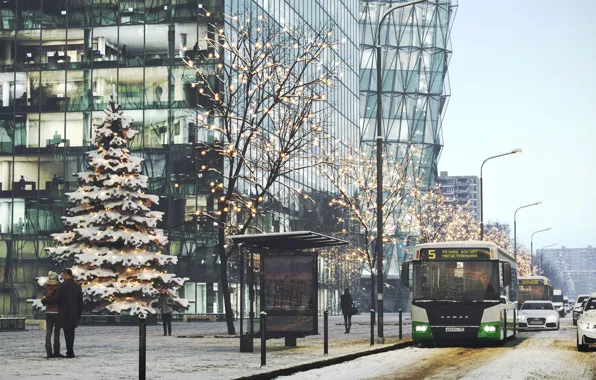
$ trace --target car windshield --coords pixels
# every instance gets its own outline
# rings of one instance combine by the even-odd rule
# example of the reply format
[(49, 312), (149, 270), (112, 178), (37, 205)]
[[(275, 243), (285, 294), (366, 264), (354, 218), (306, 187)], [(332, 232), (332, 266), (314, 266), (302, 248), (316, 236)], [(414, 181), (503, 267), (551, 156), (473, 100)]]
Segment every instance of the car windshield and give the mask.
[(524, 310), (553, 310), (553, 307), (551, 303), (524, 303), (521, 309)]
[(576, 303), (576, 304), (580, 304), (584, 302), (583, 301), (589, 298), (589, 296), (582, 296), (580, 297), (579, 297)]
[(483, 300), (499, 300), (499, 290), (498, 263), (489, 261), (421, 261), (414, 264), (413, 282), (414, 299), (460, 301)]
[(552, 297), (552, 301), (555, 302), (561, 302), (562, 304), (563, 300), (563, 296), (559, 295), (555, 295)]
[(584, 310), (596, 310), (596, 298), (591, 298), (593, 299), (588, 300), (585, 307), (584, 306)]

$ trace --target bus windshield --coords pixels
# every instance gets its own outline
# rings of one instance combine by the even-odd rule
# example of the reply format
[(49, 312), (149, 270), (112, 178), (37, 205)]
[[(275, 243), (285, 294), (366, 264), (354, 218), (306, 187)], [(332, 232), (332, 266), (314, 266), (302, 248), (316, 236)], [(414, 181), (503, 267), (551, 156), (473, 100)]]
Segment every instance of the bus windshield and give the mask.
[(482, 300), (499, 300), (498, 262), (494, 261), (436, 261), (422, 261), (414, 263), (413, 283), (414, 299), (459, 301)]
[(549, 300), (549, 285), (519, 285), (518, 288), (519, 299), (522, 303), (527, 300)]

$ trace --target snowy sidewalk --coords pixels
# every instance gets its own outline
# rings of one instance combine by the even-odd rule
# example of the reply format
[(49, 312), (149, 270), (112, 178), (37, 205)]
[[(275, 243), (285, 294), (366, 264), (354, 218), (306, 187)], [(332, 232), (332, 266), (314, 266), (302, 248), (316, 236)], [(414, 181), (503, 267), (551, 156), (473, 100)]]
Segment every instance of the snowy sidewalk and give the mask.
[[(215, 322), (173, 323), (173, 337), (164, 337), (161, 325), (147, 327), (147, 379), (231, 379), (365, 351), (398, 343), (398, 314), (385, 314), (385, 345), (369, 346), (370, 327), (368, 315), (354, 315), (351, 334), (344, 334), (343, 317), (329, 316), (329, 355), (323, 356), (323, 318), (319, 319), (320, 335), (299, 339), (296, 347), (285, 347), (283, 339), (267, 340), (267, 367), (260, 368), (260, 340), (254, 339), (254, 353), (239, 353), (239, 337), (226, 335), (225, 323)], [(45, 359), (44, 341), (45, 331), (35, 329), (22, 332), (0, 332), (0, 366), (2, 379), (58, 378), (63, 379), (133, 379), (138, 377), (138, 327), (123, 326), (109, 327), (84, 327), (77, 328), (75, 344), (76, 359)], [(408, 337), (410, 332), (409, 315), (404, 313), (404, 338)], [(185, 338), (176, 336), (203, 336), (194, 338)], [(62, 351), (65, 351), (64, 340), (62, 336)]]

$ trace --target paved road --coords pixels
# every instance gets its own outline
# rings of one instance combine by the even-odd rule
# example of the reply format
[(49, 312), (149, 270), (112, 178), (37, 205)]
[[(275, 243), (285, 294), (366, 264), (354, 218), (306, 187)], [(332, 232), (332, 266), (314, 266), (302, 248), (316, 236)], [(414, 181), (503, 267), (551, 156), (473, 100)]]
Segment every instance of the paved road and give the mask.
[(564, 319), (560, 331), (523, 332), (518, 335), (518, 339), (497, 347), (435, 347), (431, 348), (413, 347), (397, 351), (366, 357), (342, 364), (293, 375), (291, 379), (325, 379), (329, 378), (386, 380), (405, 379), (534, 379), (596, 379), (596, 349), (584, 354), (577, 352), (575, 344), (575, 329), (569, 319)]

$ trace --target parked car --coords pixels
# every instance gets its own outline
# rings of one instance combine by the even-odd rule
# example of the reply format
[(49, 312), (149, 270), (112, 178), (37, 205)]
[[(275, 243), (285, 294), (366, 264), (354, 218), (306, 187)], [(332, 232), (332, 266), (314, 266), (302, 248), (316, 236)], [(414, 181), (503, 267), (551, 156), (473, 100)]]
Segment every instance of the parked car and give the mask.
[(577, 339), (576, 339), (578, 351), (582, 352), (586, 351), (591, 346), (596, 346), (596, 293), (592, 293), (589, 299), (587, 300), (582, 313), (577, 322)]
[(560, 326), (559, 314), (555, 309), (551, 301), (540, 301), (536, 300), (530, 301), (530, 300), (523, 303), (518, 315), (518, 330), (540, 330), (551, 329), (558, 330)]
[(577, 321), (583, 309), (584, 303), (584, 301), (588, 299), (591, 296), (588, 294), (579, 294), (577, 300), (573, 308), (572, 319), (573, 317), (573, 325), (575, 326), (577, 325)]

